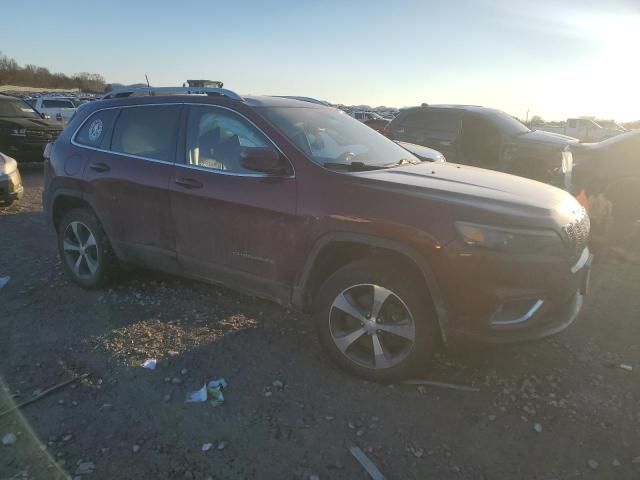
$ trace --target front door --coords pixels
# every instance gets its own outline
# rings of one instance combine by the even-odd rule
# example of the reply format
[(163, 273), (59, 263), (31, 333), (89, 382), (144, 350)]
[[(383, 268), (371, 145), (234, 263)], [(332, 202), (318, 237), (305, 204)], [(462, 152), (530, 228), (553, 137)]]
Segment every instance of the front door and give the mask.
[(258, 294), (277, 299), (288, 296), (293, 274), (291, 258), (295, 253), (296, 185), (292, 172), (281, 175), (269, 175), (245, 169), (240, 164), (240, 152), (243, 147), (277, 148), (251, 121), (227, 108), (211, 106), (190, 106), (186, 115), (185, 153), (183, 161), (176, 164), (170, 185), (172, 210), (179, 261), (191, 274), (252, 291)]
[(124, 260), (170, 271), (176, 266), (174, 233), (171, 222), (170, 195), (168, 185), (173, 171), (180, 118), (181, 105), (146, 105), (99, 111), (89, 118), (76, 137), (75, 141), (88, 147), (84, 179), (91, 185), (87, 190), (87, 196), (94, 207), (115, 249)]

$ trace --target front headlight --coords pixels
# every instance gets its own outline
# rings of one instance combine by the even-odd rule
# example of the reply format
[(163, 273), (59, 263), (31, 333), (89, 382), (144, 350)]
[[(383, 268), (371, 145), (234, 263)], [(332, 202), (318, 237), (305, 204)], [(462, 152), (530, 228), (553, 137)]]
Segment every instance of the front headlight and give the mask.
[(9, 130), (9, 135), (14, 136), (26, 136), (26, 129), (24, 128), (13, 128)]
[(457, 222), (456, 227), (466, 244), (472, 246), (513, 253), (538, 253), (544, 251), (548, 253), (561, 253), (564, 249), (560, 235), (553, 230), (541, 229), (511, 229), (461, 222)]
[(8, 175), (14, 172), (17, 168), (17, 164), (16, 160), (0, 153), (0, 174)]

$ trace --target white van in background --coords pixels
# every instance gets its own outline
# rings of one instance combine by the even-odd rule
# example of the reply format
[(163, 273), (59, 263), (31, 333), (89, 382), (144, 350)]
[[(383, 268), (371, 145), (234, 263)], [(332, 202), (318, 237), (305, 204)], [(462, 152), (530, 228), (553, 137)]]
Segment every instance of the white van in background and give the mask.
[(61, 124), (64, 128), (75, 112), (80, 102), (76, 99), (67, 97), (53, 96), (44, 96), (40, 97), (24, 99), (38, 112), (49, 116), (50, 121)]

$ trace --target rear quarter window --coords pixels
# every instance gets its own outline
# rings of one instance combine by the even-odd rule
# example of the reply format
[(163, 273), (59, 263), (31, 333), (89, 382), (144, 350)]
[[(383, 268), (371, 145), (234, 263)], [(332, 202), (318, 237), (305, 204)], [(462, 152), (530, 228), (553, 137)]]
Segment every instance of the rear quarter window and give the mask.
[(448, 140), (455, 140), (459, 134), (460, 128), (460, 119), (457, 113), (449, 111), (423, 110), (415, 110), (408, 112), (402, 117), (393, 122), (393, 131), (398, 133), (399, 139), (415, 143), (424, 143), (429, 138), (435, 137), (439, 139)]
[(108, 149), (110, 140), (110, 133), (119, 109), (109, 109), (93, 113), (84, 123), (77, 133), (74, 140), (79, 144), (95, 148)]

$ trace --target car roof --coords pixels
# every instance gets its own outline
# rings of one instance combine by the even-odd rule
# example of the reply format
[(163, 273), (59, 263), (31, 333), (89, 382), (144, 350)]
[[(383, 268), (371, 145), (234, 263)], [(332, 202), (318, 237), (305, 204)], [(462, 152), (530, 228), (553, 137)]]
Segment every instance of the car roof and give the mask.
[(259, 95), (249, 95), (243, 96), (241, 101), (231, 99), (227, 97), (219, 95), (187, 94), (169, 94), (152, 96), (148, 95), (123, 97), (117, 98), (97, 100), (83, 105), (92, 105), (91, 111), (107, 107), (114, 107), (132, 105), (140, 105), (160, 103), (209, 103), (213, 105), (220, 104), (224, 104), (229, 105), (233, 104), (244, 105), (253, 108), (274, 107), (307, 108), (331, 108), (309, 102), (287, 98)]
[(476, 113), (493, 114), (498, 114), (503, 112), (497, 109), (490, 108), (476, 105), (454, 104), (432, 104), (428, 105), (424, 105), (420, 106), (410, 107), (402, 110), (405, 111), (410, 111), (424, 109), (438, 109), (459, 110)]

